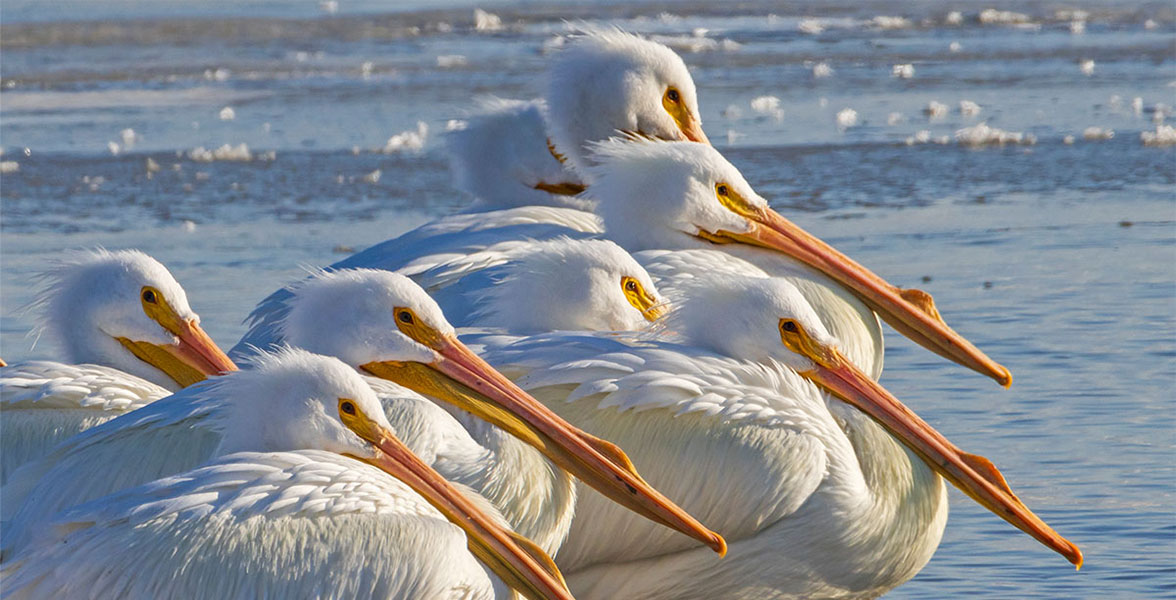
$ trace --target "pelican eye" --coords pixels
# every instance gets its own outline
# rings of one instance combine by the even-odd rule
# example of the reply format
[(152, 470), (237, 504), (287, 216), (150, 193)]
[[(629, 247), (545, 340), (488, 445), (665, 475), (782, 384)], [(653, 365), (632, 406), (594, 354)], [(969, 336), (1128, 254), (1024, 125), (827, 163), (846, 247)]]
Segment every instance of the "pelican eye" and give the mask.
[(781, 322), (780, 327), (782, 331), (790, 333), (795, 333), (799, 332), (799, 328), (795, 321), (789, 320), (785, 320)]
[(729, 188), (724, 184), (720, 184), (716, 187), (716, 191), (719, 196), (729, 196)]
[(681, 100), (679, 91), (672, 87), (667, 90), (666, 95), (667, 100), (673, 103), (677, 103)]
[(142, 291), (142, 300), (147, 303), (152, 304), (156, 304), (158, 300), (157, 294), (154, 290), (150, 289), (146, 289)]
[(414, 318), (412, 313), (406, 310), (398, 312), (397, 318), (402, 322), (406, 324), (414, 324)]
[(638, 292), (638, 286), (635, 280), (627, 279), (625, 282), (625, 289), (632, 292)]
[(343, 401), (340, 405), (340, 411), (345, 414), (354, 416), (356, 413), (356, 408), (353, 402), (347, 401)]

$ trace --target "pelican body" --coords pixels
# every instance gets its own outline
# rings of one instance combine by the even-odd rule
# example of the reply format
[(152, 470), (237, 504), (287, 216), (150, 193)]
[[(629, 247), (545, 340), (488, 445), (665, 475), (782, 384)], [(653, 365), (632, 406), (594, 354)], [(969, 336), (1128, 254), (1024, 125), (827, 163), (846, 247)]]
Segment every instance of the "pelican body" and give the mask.
[(782, 278), (704, 277), (681, 288), (655, 337), (555, 333), (515, 339), (479, 334), (466, 335), (466, 342), (484, 347), (489, 360), (571, 423), (623, 445), (651, 482), (729, 540), (728, 556), (719, 561), (609, 508), (589, 491), (578, 495), (575, 520), (557, 560), (577, 598), (865, 598), (878, 596), (914, 576), (934, 554), (948, 517), (945, 478), (999, 516), (1080, 566), (1082, 553), (1025, 507), (990, 461), (956, 448), (844, 357), (801, 291)]
[(548, 557), (528, 542), (504, 529), (490, 506), (469, 499), (414, 457), (395, 437), (373, 392), (355, 372), (338, 361), (292, 349), (257, 357), (255, 368), (220, 378), (189, 393), (212, 407), (222, 435), (210, 464), (84, 503), (55, 516), (51, 527), (3, 564), (6, 598), (215, 598), (238, 597), (509, 598), (511, 585), (530, 598), (571, 598)]
[(483, 102), (482, 112), (471, 118), (465, 128), (448, 134), (447, 148), (456, 187), (478, 199), (470, 209), (477, 212), (529, 205), (539, 205), (591, 209), (592, 199), (578, 196), (590, 182), (585, 168), (592, 163), (588, 144), (623, 133), (644, 138), (709, 142), (701, 126), (695, 85), (682, 59), (668, 47), (616, 29), (586, 31), (572, 38), (571, 43), (556, 56), (549, 70), (544, 98), (527, 101), (492, 99)]
[(235, 366), (199, 326), (199, 316), (190, 308), (184, 290), (165, 267), (150, 256), (135, 250), (108, 251), (100, 250), (76, 252), (42, 276), (43, 286), (31, 307), (40, 311), (41, 334), (62, 351), (66, 362), (29, 361), (0, 368), (0, 420), (2, 424), (0, 482), (5, 482), (12, 471), (67, 437), (139, 407), (210, 375), (235, 370)]

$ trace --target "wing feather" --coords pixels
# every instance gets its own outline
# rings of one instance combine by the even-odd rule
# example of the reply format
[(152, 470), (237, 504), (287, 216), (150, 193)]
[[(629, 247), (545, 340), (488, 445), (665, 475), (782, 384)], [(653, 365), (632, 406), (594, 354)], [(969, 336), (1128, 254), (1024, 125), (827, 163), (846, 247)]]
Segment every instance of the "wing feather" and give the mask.
[(33, 598), (293, 597), (484, 598), (504, 597), (505, 589), (495, 589), (487, 572), (466, 550), (465, 536), (404, 484), (362, 463), (325, 452), (307, 451), (278, 453), (242, 453), (226, 456), (204, 467), (122, 491), (66, 511), (55, 518), (53, 535), (8, 561), (4, 568), (6, 595)]

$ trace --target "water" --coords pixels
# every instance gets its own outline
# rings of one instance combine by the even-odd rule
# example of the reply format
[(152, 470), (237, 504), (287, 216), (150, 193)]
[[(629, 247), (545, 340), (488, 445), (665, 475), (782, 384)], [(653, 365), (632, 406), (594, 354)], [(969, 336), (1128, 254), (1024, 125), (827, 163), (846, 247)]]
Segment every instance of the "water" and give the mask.
[[(1142, 146), (1139, 135), (1176, 102), (1176, 12), (1169, 3), (1097, 2), (1066, 5), (1089, 12), (1084, 34), (1071, 34), (1072, 15), (1055, 14), (1056, 5), (836, 3), (785, 8), (752, 1), (730, 8), (706, 2), (595, 4), (527, 1), (485, 8), (501, 17), (504, 30), (475, 32), (471, 2), (406, 3), (390, 14), (382, 3), (341, 0), (334, 15), (314, 3), (194, 1), (179, 5), (75, 0), (67, 3), (6, 2), (0, 15), (0, 145), (19, 169), (0, 178), (0, 355), (9, 360), (52, 357), (54, 350), (25, 336), (34, 323), (20, 309), (32, 296), (28, 281), (64, 248), (139, 247), (164, 261), (186, 287), (210, 334), (227, 348), (244, 332), (240, 322), (255, 302), (311, 265), (323, 265), (469, 203), (449, 186), (442, 141), (446, 123), (472, 110), (478, 95), (529, 97), (541, 91), (539, 75), (571, 19), (615, 23), (676, 45), (698, 82), (705, 128), (713, 141), (781, 211), (901, 286), (918, 286), (934, 294), (948, 321), (1015, 373), (1008, 391), (890, 334), (883, 383), (963, 448), (991, 457), (1030, 506), (1085, 550), (1087, 563), (1080, 572), (957, 493), (944, 541), (931, 564), (889, 598), (1004, 597), (1045, 598), (1176, 597), (1176, 219), (1174, 150)], [(980, 122), (1037, 138), (1035, 144), (975, 149), (935, 140)], [(255, 160), (196, 162), (190, 151), (245, 143)], [(388, 137), (419, 126), (428, 126), (421, 151), (383, 152)], [(976, 14), (986, 6), (1027, 13), (1029, 26), (981, 25)], [(751, 110), (753, 97), (778, 96), (783, 118)], [(867, 23), (878, 15), (906, 17), (910, 26), (884, 30)], [(834, 118), (845, 107), (857, 111), (857, 125), (841, 131)], [(933, 100), (949, 106), (944, 118), (931, 120), (922, 111)], [(1091, 126), (1115, 130), (1110, 140), (1082, 139)], [(892, 77), (894, 64), (912, 64), (912, 79)], [(961, 99), (981, 105), (979, 116), (960, 114)], [(963, 12), (961, 25), (943, 24), (952, 9)], [(827, 79), (812, 76), (821, 61), (833, 70)], [(800, 32), (815, 18), (823, 33)]]

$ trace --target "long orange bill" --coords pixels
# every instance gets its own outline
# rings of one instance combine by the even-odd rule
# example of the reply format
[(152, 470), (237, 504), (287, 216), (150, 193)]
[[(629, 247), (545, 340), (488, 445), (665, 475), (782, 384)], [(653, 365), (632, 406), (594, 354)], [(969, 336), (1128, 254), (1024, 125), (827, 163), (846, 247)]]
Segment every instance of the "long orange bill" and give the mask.
[(161, 324), (179, 340), (174, 344), (158, 345), (143, 341), (136, 341), (123, 337), (115, 338), (138, 358), (160, 370), (183, 388), (203, 380), (210, 376), (237, 370), (236, 366), (199, 326), (192, 320), (185, 321), (177, 318), (170, 320), (160, 320)]
[[(681, 532), (704, 543), (722, 556), (726, 551), (726, 543), (720, 535), (710, 530), (645, 482), (620, 448), (574, 427), (502, 375), (453, 336), (445, 334), (431, 344), (438, 357), (432, 364), (383, 362), (361, 365), (362, 370), (394, 381), (417, 392), (449, 401), (515, 436), (538, 449), (557, 465), (612, 500), (649, 519)], [(436, 377), (438, 372), (446, 377)]]
[(872, 272), (769, 208), (755, 210), (751, 231), (741, 234), (723, 233), (737, 240), (783, 252), (831, 278), (848, 289), (900, 333), (937, 354), (989, 377), (1006, 388), (1011, 384), (1012, 376), (1008, 369), (993, 360), (946, 324), (935, 307), (930, 295), (920, 290), (896, 288)]
[(207, 376), (222, 374), (237, 370), (236, 366), (232, 361), (215, 343), (194, 320), (183, 321), (173, 332), (180, 340), (173, 348), (174, 354)]
[(1080, 569), (1083, 559), (1080, 549), (1059, 534), (1037, 516), (1017, 498), (997, 468), (987, 458), (963, 452), (893, 396), (884, 388), (857, 369), (835, 349), (823, 347), (813, 352), (806, 352), (819, 365), (813, 370), (802, 374), (871, 417), (927, 463), (930, 467), (980, 504), (1058, 553)]
[(388, 431), (379, 429), (373, 441), (379, 451), (375, 458), (362, 459), (404, 482), (466, 533), (469, 548), (476, 558), (493, 571), (508, 585), (532, 600), (573, 600), (572, 596), (554, 562), (534, 543), (498, 525), (439, 474), (415, 455), (398, 439)]
[(709, 139), (702, 128), (700, 120), (696, 118), (690, 117), (684, 123), (680, 123), (680, 129), (686, 140), (702, 143), (710, 145)]

